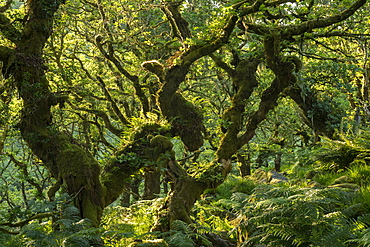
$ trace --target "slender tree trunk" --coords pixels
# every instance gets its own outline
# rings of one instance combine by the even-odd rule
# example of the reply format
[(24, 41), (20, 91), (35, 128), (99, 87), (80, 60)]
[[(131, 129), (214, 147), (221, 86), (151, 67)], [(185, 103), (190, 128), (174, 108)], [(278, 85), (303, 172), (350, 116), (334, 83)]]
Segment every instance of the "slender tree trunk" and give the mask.
[(248, 152), (246, 156), (244, 156), (238, 153), (237, 156), (238, 161), (240, 164), (240, 172), (242, 177), (247, 177), (245, 176), (251, 175), (250, 159), (250, 155)]
[(143, 199), (146, 200), (150, 200), (156, 198), (160, 193), (160, 181), (161, 173), (156, 171), (147, 171), (144, 175), (144, 188)]
[(274, 162), (275, 167), (275, 171), (280, 172), (281, 168), (281, 161), (282, 153), (280, 153), (276, 154), (276, 156)]
[(125, 187), (126, 187), (126, 188), (121, 196), (120, 201), (120, 205), (123, 207), (129, 207), (131, 204), (131, 194), (130, 192), (131, 188), (128, 183)]
[(139, 177), (135, 177), (132, 182), (130, 186), (133, 199), (133, 201), (137, 201), (141, 199), (139, 188), (142, 181), (142, 179), (140, 175)]
[(131, 196), (129, 192), (124, 192), (122, 195), (121, 199), (120, 200), (120, 205), (123, 207), (128, 207), (132, 204), (130, 202)]

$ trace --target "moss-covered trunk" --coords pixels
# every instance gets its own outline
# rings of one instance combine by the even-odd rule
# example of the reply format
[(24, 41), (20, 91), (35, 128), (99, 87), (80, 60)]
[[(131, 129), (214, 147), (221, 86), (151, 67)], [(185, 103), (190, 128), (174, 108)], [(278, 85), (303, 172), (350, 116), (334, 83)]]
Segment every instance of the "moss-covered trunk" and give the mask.
[[(21, 118), (18, 126), (24, 139), (33, 152), (41, 159), (49, 170), (52, 176), (58, 180), (58, 184), (62, 184), (74, 200), (74, 204), (81, 211), (81, 217), (90, 219), (97, 226), (105, 206), (104, 197), (104, 189), (99, 181), (100, 167), (91, 154), (80, 147), (71, 143), (67, 137), (53, 127), (51, 108), (64, 101), (67, 97), (50, 92), (49, 83), (45, 74), (46, 67), (43, 60), (43, 48), (52, 31), (53, 17), (61, 1), (35, 0), (28, 2), (28, 8), (27, 19), (16, 45), (13, 56), (7, 65), (15, 81), (19, 94), (23, 101), (23, 108), (21, 112)], [(54, 196), (57, 186), (52, 188), (49, 195)]]
[[(2, 15), (0, 29), (6, 37), (15, 44), (15, 48), (0, 47), (0, 59), (3, 63), (3, 74), (7, 77), (12, 76), (23, 103), (18, 126), (24, 139), (33, 153), (41, 159), (50, 172), (51, 176), (57, 179), (57, 183), (47, 192), (51, 199), (62, 186), (70, 196), (75, 206), (79, 209), (81, 217), (90, 219), (95, 227), (99, 225), (103, 210), (121, 194), (126, 184), (125, 181), (140, 167), (133, 167), (127, 162), (110, 161), (105, 168), (102, 176), (100, 166), (89, 151), (71, 142), (70, 138), (56, 128), (53, 123), (52, 108), (62, 103), (67, 99), (67, 95), (60, 95), (52, 92), (45, 72), (47, 68), (43, 60), (43, 52), (45, 44), (52, 32), (54, 15), (62, 1), (48, 0), (33, 0), (27, 2), (27, 11), (22, 31), (13, 27), (13, 23)], [(123, 155), (119, 151), (117, 155)]]
[[(244, 59), (240, 60), (234, 69), (220, 60), (217, 56), (211, 55), (217, 66), (221, 67), (229, 74), (237, 91), (231, 101), (231, 107), (227, 109), (222, 117), (224, 121), (227, 125), (221, 127), (224, 133), (216, 153), (216, 157), (215, 161), (202, 171), (200, 171), (196, 174), (189, 174), (179, 165), (175, 163), (170, 163), (168, 169), (171, 174), (175, 185), (167, 203), (164, 208), (165, 210), (160, 217), (161, 222), (153, 229), (165, 231), (169, 229), (171, 224), (175, 220), (181, 220), (187, 223), (191, 223), (190, 216), (190, 211), (196, 201), (204, 191), (209, 188), (214, 188), (222, 183), (231, 169), (231, 157), (253, 137), (258, 126), (266, 117), (269, 111), (273, 109), (277, 104), (278, 99), (281, 93), (296, 81), (293, 71), (294, 69), (299, 70), (296, 66), (295, 58), (286, 58), (279, 55), (279, 52), (270, 47), (279, 47), (279, 40), (273, 36), (266, 36), (265, 44), (265, 59), (267, 63), (276, 76), (269, 87), (263, 92), (258, 110), (245, 119), (245, 109), (247, 100), (251, 95), (254, 89), (258, 84), (256, 76), (257, 67), (263, 58), (262, 55), (256, 58)], [(187, 125), (180, 129), (192, 137), (185, 138), (180, 135), (186, 146), (192, 145), (190, 150), (196, 150), (201, 146), (202, 142), (197, 142), (198, 138), (202, 138), (201, 131), (197, 132), (189, 131), (197, 126), (197, 130), (201, 129), (202, 121), (201, 113), (196, 111), (194, 106), (193, 106), (183, 98), (175, 93), (177, 87), (184, 78), (188, 68), (180, 66), (176, 68), (176, 76), (171, 75), (171, 69), (164, 79), (164, 83), (159, 94), (159, 101), (163, 115), (169, 118), (185, 119)], [(189, 122), (190, 116), (197, 116), (198, 121)]]
[(152, 229), (152, 231), (157, 231), (166, 232), (171, 229), (171, 223), (176, 220), (180, 220), (188, 224), (192, 223), (190, 216), (191, 210), (196, 202), (199, 198), (206, 188), (205, 184), (197, 181), (189, 176), (187, 176), (178, 180), (175, 185), (172, 191), (168, 197), (166, 202), (163, 207), (159, 212), (156, 224)]

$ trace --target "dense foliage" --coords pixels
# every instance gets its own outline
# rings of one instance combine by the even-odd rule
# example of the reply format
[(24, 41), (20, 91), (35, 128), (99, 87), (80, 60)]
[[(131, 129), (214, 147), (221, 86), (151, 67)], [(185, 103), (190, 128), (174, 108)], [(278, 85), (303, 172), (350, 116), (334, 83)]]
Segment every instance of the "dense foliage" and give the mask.
[(370, 246), (369, 223), (370, 154), (369, 113), (369, 6), (366, 0), (198, 0), (139, 0), (108, 1), (104, 0), (1, 0), (0, 6), (0, 242), (5, 246), (319, 246)]

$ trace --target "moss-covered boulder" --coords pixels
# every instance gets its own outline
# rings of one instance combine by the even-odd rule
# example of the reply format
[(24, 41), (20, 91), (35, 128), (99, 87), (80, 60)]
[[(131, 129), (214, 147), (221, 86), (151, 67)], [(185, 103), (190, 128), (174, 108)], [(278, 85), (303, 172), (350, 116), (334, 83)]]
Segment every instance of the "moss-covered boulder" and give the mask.
[(358, 184), (348, 183), (345, 183), (341, 184), (337, 184), (328, 186), (331, 188), (344, 188), (352, 190), (357, 191), (360, 189), (360, 186), (356, 185)]
[(286, 178), (282, 173), (277, 172), (273, 170), (270, 170), (267, 174), (267, 179), (270, 184), (275, 184), (285, 182), (289, 181), (288, 180), (287, 176)]
[(258, 168), (260, 169), (256, 169), (251, 176), (251, 180), (252, 179), (258, 182), (262, 183), (267, 182), (267, 172), (262, 169)]
[(313, 179), (318, 173), (318, 171), (312, 170), (308, 171), (305, 175), (305, 178), (308, 179)]
[(334, 180), (335, 181), (331, 184), (333, 185), (338, 184), (353, 183), (354, 183), (354, 180), (351, 178), (347, 176), (342, 176), (338, 178)]
[(127, 247), (170, 247), (164, 239), (156, 239), (154, 240), (145, 240), (132, 243)]

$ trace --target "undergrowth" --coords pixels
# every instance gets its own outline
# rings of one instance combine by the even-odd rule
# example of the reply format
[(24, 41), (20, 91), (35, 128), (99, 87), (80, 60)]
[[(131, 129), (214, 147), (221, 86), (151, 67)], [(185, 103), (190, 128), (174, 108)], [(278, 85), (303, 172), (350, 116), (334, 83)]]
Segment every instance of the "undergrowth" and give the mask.
[(238, 212), (238, 217), (233, 221), (236, 225), (233, 231), (237, 236), (239, 246), (254, 246), (257, 244), (264, 244), (268, 246), (357, 246), (365, 234), (370, 218), (370, 211), (366, 204), (361, 202), (361, 193), (356, 193), (338, 188), (314, 189), (310, 188), (286, 187), (277, 187), (269, 185), (259, 185), (254, 191), (252, 195), (234, 194), (231, 199), (235, 202), (235, 208)]

